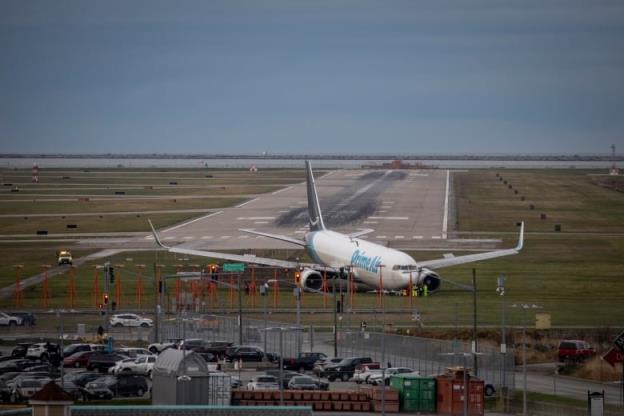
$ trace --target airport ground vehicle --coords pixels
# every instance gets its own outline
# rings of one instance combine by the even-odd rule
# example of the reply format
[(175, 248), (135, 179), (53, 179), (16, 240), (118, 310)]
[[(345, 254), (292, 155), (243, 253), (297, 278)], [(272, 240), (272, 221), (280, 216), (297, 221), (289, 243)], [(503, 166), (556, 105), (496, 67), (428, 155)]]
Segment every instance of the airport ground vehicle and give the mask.
[(329, 381), (333, 381), (337, 379), (341, 379), (343, 381), (347, 381), (352, 378), (355, 370), (355, 367), (359, 364), (364, 364), (374, 362), (370, 357), (350, 357), (344, 359), (338, 363), (332, 365), (328, 365), (325, 369), (325, 374)]
[(277, 380), (274, 376), (268, 375), (260, 375), (251, 379), (251, 380), (247, 385), (247, 390), (279, 390), (279, 385)]
[(4, 312), (0, 312), (0, 325), (7, 326), (14, 326), (21, 325), (22, 323), (22, 318), (21, 318), (17, 316), (10, 315)]
[(296, 358), (283, 358), (284, 369), (295, 370), (301, 372), (307, 370), (312, 370), (315, 364), (319, 359), (326, 358), (326, 354), (318, 352), (303, 352)]
[(66, 250), (61, 250), (57, 252), (57, 263), (59, 266), (65, 264), (67, 264), (72, 265), (73, 261), (73, 259), (70, 251)]
[(562, 340), (559, 345), (558, 354), (558, 358), (560, 362), (569, 361), (582, 361), (591, 357), (595, 355), (595, 350), (588, 342), (581, 340)]
[(380, 370), (380, 363), (376, 362), (371, 363), (361, 364), (356, 366), (353, 375), (353, 381), (357, 384), (365, 383), (369, 380), (367, 379), (375, 372), (371, 370)]
[(264, 357), (264, 353), (262, 349), (258, 347), (252, 346), (235, 346), (227, 349), (225, 353), (226, 358), (231, 361), (235, 360), (250, 361), (262, 361)]
[(110, 320), (110, 325), (116, 327), (150, 327), (154, 325), (152, 319), (142, 317), (136, 314), (126, 313), (124, 314), (117, 314), (112, 316)]

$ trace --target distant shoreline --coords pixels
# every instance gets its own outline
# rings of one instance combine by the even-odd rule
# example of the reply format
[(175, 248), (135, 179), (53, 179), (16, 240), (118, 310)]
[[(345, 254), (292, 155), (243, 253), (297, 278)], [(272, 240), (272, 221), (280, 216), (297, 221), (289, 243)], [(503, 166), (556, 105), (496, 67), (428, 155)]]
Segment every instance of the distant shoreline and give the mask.
[[(613, 161), (612, 155), (600, 154), (542, 154), (433, 154), (111, 154), (57, 154), (35, 153), (31, 154), (25, 153), (5, 153), (0, 155), (0, 159), (107, 159), (137, 159), (160, 160), (190, 159), (195, 160), (214, 159), (227, 160), (233, 159), (242, 160), (344, 160), (378, 161), (382, 160), (429, 161), (433, 160), (440, 161), (533, 161), (537, 162), (544, 161), (569, 162), (608, 162)], [(615, 162), (624, 162), (624, 154), (615, 154)]]

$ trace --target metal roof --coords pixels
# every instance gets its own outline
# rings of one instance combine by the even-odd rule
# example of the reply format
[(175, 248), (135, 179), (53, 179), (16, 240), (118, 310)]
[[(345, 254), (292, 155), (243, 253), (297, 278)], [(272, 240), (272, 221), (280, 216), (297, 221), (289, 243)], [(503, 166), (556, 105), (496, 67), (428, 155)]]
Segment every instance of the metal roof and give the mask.
[(195, 376), (205, 375), (209, 374), (209, 369), (204, 359), (197, 354), (191, 351), (186, 351), (186, 357), (184, 357), (185, 351), (169, 348), (162, 352), (158, 357), (154, 365), (154, 372), (157, 372), (167, 374)]

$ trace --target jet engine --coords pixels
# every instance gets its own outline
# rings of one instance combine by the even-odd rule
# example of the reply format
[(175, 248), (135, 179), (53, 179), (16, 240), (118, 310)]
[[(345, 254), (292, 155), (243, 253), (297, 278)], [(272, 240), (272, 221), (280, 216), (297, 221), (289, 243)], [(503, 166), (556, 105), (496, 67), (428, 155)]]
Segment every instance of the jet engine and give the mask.
[(414, 283), (418, 286), (422, 286), (426, 285), (429, 291), (431, 292), (439, 289), (441, 282), (439, 275), (431, 270), (426, 268), (421, 268), (419, 272)]
[(301, 273), (300, 282), (301, 286), (305, 289), (310, 289), (316, 291), (321, 290), (323, 280), (321, 272), (311, 269), (305, 268)]

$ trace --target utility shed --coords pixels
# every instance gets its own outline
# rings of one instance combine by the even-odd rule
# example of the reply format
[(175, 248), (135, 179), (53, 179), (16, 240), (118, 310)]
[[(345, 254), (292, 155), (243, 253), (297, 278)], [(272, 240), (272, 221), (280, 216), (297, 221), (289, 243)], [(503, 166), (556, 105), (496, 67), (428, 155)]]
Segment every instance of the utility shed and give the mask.
[(229, 405), (231, 396), (231, 377), (223, 373), (210, 372), (207, 364), (201, 356), (191, 351), (186, 352), (174, 349), (167, 349), (158, 356), (152, 371), (152, 404), (157, 405)]

